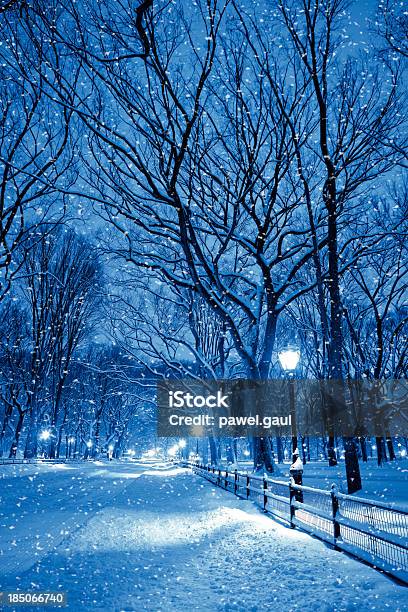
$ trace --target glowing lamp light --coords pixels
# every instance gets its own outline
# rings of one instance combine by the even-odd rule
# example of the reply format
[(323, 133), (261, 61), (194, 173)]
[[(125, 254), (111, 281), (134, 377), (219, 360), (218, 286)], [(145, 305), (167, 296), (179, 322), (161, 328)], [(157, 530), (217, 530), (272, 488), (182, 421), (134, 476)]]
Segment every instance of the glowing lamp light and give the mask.
[(400, 456), (402, 457), (406, 457), (407, 453), (408, 452), (404, 449), (403, 448), (400, 452)]
[(86, 445), (88, 448), (92, 448), (93, 444), (92, 440), (89, 440), (86, 444)]
[(70, 437), (68, 440), (69, 443), (72, 444), (75, 442), (75, 438), (74, 437)]
[(178, 445), (179, 449), (180, 447), (181, 449), (186, 447), (186, 441), (183, 439), (179, 441)]
[(286, 349), (278, 352), (278, 358), (283, 370), (287, 371), (291, 371), (295, 370), (299, 362), (300, 358), (300, 351), (295, 349)]
[(51, 437), (51, 432), (48, 430), (43, 430), (40, 434), (40, 436), (39, 436), (41, 440), (46, 441)]
[(245, 457), (249, 457), (250, 455), (250, 451), (246, 450), (244, 450), (243, 453)]
[(173, 456), (175, 456), (177, 453), (179, 447), (177, 446), (179, 445), (174, 445), (174, 446), (168, 449), (168, 455)]

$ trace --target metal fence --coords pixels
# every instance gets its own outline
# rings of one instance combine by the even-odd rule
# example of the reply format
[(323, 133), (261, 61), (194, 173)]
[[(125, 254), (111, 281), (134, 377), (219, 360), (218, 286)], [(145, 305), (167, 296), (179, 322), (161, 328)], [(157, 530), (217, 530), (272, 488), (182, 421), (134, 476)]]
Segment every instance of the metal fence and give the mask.
[(293, 528), (299, 528), (358, 558), (408, 584), (408, 512), (399, 506), (339, 493), (333, 484), (330, 491), (294, 484), (293, 479), (288, 483), (265, 477), (235, 471), (229, 471), (212, 466), (195, 463), (183, 462), (184, 466), (191, 467), (195, 473), (242, 498), (250, 499), (263, 508), (265, 512), (287, 523)]

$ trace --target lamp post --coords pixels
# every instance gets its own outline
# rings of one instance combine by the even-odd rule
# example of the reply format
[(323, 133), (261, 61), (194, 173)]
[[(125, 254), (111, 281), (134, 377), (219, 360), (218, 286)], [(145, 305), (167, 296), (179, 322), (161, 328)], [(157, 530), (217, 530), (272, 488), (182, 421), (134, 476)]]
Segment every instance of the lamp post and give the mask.
[(179, 458), (182, 459), (183, 457), (183, 450), (186, 446), (186, 441), (183, 439), (181, 439), (178, 444), (179, 452)]
[(108, 457), (109, 461), (112, 461), (113, 453), (114, 449), (114, 445), (112, 444), (111, 443), (108, 447)]
[(68, 457), (70, 458), (73, 453), (73, 446), (76, 440), (77, 439), (73, 436), (70, 436), (68, 439)]
[(287, 348), (278, 352), (278, 358), (282, 368), (287, 373), (289, 380), (289, 395), (292, 436), (292, 463), (296, 461), (295, 452), (298, 446), (297, 437), (296, 412), (295, 403), (294, 374), (300, 359), (300, 353), (299, 349)]
[(38, 437), (42, 444), (42, 450), (44, 458), (49, 456), (49, 445), (51, 441), (52, 435), (52, 433), (50, 429), (43, 429), (40, 433)]

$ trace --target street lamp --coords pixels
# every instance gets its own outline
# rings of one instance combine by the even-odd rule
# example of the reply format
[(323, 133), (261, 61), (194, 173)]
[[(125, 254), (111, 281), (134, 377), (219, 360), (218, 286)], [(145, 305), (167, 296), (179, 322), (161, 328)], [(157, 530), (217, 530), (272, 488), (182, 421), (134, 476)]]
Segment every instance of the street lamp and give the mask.
[(278, 358), (282, 368), (287, 374), (289, 378), (289, 392), (290, 410), (292, 434), (292, 463), (296, 461), (295, 452), (298, 446), (297, 433), (296, 419), (295, 396), (294, 379), (293, 381), (294, 374), (300, 359), (300, 350), (288, 347), (278, 352)]
[(70, 458), (72, 453), (73, 446), (76, 440), (77, 439), (73, 436), (69, 436), (67, 442), (66, 456)]
[(278, 353), (278, 357), (281, 365), (284, 370), (288, 372), (292, 372), (296, 369), (300, 359), (300, 351), (296, 349), (287, 348), (287, 349), (282, 350)]
[(111, 461), (113, 456), (114, 446), (115, 445), (111, 444), (108, 447), (108, 457), (109, 461)]
[(47, 441), (51, 437), (51, 433), (50, 431), (46, 429), (41, 432), (39, 438), (41, 439), (39, 440)]
[(176, 455), (179, 448), (178, 445), (173, 445), (173, 446), (169, 448), (167, 452), (170, 457), (174, 457)]

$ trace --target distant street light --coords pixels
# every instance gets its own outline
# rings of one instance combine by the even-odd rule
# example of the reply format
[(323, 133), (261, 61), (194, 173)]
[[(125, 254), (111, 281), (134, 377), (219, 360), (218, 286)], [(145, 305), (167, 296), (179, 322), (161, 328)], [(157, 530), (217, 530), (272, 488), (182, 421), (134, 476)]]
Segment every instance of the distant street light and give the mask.
[(70, 436), (67, 440), (68, 444), (67, 443), (66, 455), (67, 457), (71, 457), (73, 447), (74, 443), (75, 445), (76, 439), (74, 436)]
[(175, 445), (171, 447), (167, 450), (169, 456), (174, 457), (177, 453), (179, 447), (177, 446), (179, 445)]
[(48, 430), (43, 430), (40, 434), (39, 436), (40, 440), (47, 441), (51, 436), (51, 432)]
[(300, 359), (300, 351), (295, 349), (288, 348), (283, 350), (278, 353), (278, 357), (281, 365), (284, 371), (290, 372), (296, 370), (298, 364)]
[(183, 450), (186, 446), (186, 440), (182, 439), (178, 442), (178, 444), (177, 445), (179, 453), (179, 459), (182, 459), (183, 457)]
[(289, 380), (289, 392), (290, 410), (292, 434), (292, 463), (296, 461), (295, 452), (298, 446), (296, 418), (295, 395), (294, 382), (293, 378), (300, 359), (300, 353), (299, 349), (287, 348), (282, 350), (278, 354), (278, 358), (282, 368), (287, 373)]

